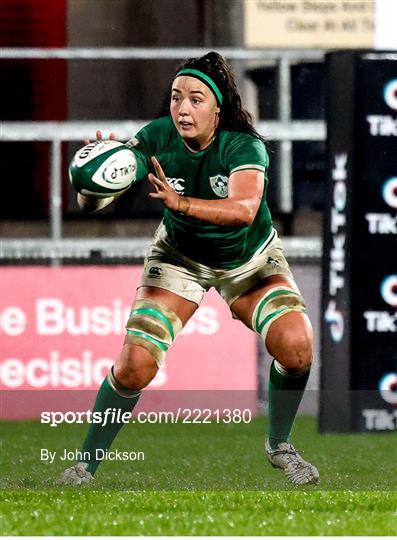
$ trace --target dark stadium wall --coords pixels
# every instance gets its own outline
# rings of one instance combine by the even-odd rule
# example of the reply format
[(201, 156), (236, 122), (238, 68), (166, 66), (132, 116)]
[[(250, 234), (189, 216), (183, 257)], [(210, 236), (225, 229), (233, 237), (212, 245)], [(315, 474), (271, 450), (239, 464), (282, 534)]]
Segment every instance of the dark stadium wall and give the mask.
[[(175, 0), (120, 0), (116, 3), (105, 0), (68, 0), (68, 46), (73, 47), (198, 47), (231, 46), (241, 44), (242, 36), (238, 36), (236, 20), (239, 5), (234, 1), (209, 2), (201, 0), (186, 0), (182, 2)], [(164, 104), (170, 80), (179, 60), (117, 61), (77, 61), (70, 61), (68, 91), (70, 107), (69, 118), (131, 118), (150, 119), (164, 112)]]
[[(4, 120), (65, 120), (67, 115), (66, 74), (66, 60), (2, 60), (1, 78), (2, 98), (0, 105), (0, 118)], [(2, 173), (4, 177), (12, 178), (14, 182), (7, 182), (0, 207), (0, 218), (19, 218), (44, 217), (48, 211), (48, 172), (49, 164), (47, 143), (2, 143), (2, 149), (8, 156), (7, 162), (2, 164)], [(0, 47), (62, 47), (66, 45), (66, 0), (42, 0), (38, 2), (34, 0), (3, 0), (0, 4)], [(25, 196), (22, 201), (19, 195), (23, 189)]]
[[(119, 0), (115, 3), (107, 0), (68, 0), (68, 46), (73, 47), (196, 47), (237, 46), (242, 44), (241, 3), (236, 0), (205, 1), (201, 0), (145, 0)], [(173, 74), (181, 60), (113, 61), (92, 60), (88, 61), (74, 60), (68, 63), (68, 87), (69, 119), (87, 120), (100, 119), (152, 119), (168, 112), (168, 89)], [(120, 203), (117, 213), (120, 217), (139, 217), (146, 216), (159, 217), (161, 209), (157, 201), (147, 198), (148, 187), (142, 183), (132, 195), (128, 194)], [(68, 211), (77, 215), (77, 208), (74, 194), (69, 188)], [(110, 207), (109, 216), (115, 211)]]

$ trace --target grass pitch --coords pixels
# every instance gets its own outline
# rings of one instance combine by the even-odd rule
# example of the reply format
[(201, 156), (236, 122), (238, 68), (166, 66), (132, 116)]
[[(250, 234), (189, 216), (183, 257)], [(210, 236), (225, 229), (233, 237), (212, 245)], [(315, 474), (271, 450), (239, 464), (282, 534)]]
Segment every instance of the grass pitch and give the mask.
[(35, 422), (1, 423), (2, 459), (1, 468), (3, 535), (358, 535), (394, 535), (397, 523), (396, 468), (396, 436), (392, 434), (373, 434), (319, 435), (313, 418), (298, 418), (293, 439), (296, 446), (303, 449), (305, 458), (318, 465), (322, 482), (317, 486), (292, 488), (281, 471), (273, 470), (265, 461), (262, 450), (266, 420), (259, 418), (246, 425), (215, 424), (137, 425), (124, 427), (113, 447), (122, 450), (144, 451), (145, 460), (140, 462), (105, 462), (99, 470), (94, 484), (81, 488), (56, 488), (53, 482), (61, 471), (72, 463), (58, 459), (52, 464), (40, 461), (40, 448), (48, 448), (61, 454), (62, 450), (79, 448), (85, 432), (85, 425), (68, 425), (53, 429)]

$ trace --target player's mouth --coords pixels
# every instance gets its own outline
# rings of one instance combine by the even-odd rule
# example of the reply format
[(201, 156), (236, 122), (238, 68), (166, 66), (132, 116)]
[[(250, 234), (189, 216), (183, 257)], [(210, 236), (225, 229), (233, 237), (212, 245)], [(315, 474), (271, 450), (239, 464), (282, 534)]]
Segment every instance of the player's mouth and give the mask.
[(193, 124), (189, 122), (185, 121), (179, 121), (178, 123), (181, 129), (181, 130), (186, 131), (191, 130), (189, 129), (193, 128)]

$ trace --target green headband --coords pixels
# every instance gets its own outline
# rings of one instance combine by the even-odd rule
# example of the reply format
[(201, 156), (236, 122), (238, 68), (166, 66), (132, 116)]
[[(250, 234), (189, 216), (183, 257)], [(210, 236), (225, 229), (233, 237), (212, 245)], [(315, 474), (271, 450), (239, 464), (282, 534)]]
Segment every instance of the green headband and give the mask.
[(196, 69), (187, 68), (181, 70), (177, 73), (176, 77), (183, 75), (189, 75), (197, 78), (207, 85), (211, 89), (215, 96), (219, 104), (222, 105), (223, 101), (223, 96), (215, 82), (206, 74)]

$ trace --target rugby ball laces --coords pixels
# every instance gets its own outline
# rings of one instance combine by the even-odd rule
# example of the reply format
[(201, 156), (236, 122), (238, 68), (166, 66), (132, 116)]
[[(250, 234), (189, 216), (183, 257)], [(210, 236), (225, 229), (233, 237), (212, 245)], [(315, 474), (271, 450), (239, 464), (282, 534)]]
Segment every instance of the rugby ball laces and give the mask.
[(98, 198), (108, 197), (119, 193), (129, 188), (136, 179), (137, 163), (135, 156), (132, 150), (120, 142), (111, 140), (96, 141), (89, 144), (77, 151), (69, 167), (69, 178), (74, 188), (81, 194), (94, 196)]

